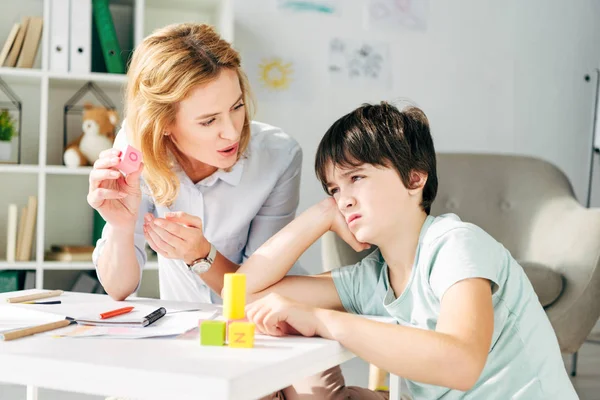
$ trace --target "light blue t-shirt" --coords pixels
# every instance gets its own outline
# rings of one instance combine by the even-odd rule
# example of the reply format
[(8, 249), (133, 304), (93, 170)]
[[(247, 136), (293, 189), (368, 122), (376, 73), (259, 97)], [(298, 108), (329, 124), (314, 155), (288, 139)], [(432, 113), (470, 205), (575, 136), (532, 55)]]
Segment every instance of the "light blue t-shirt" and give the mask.
[(556, 336), (543, 308), (522, 268), (512, 257), (509, 251), (479, 227), (461, 221), (454, 213), (436, 217), (428, 216), (422, 228), (411, 276), (403, 293), (397, 299), (389, 282), (388, 267), (378, 249), (357, 264), (332, 271), (332, 277), (343, 305), (351, 313), (394, 317), (399, 324), (431, 330), (436, 330), (442, 297), (447, 289), (457, 282), (469, 278), (484, 278), (491, 281), (494, 312), (494, 328), (492, 341), (486, 364), (477, 382), (471, 390), (464, 392), (408, 380), (408, 385), (414, 399), (516, 399), (523, 400), (552, 399), (569, 400), (578, 398), (565, 369)]

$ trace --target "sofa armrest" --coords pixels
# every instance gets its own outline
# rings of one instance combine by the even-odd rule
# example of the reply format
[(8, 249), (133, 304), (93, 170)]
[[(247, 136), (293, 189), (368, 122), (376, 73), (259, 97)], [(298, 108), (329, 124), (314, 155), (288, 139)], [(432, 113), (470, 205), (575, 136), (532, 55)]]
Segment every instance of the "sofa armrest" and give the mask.
[(600, 209), (588, 209), (580, 205), (574, 198), (565, 196), (551, 199), (540, 205), (539, 212), (532, 217), (531, 231), (528, 237), (530, 241), (522, 255), (525, 260), (538, 262), (562, 274), (565, 279), (565, 288), (558, 300), (546, 309), (548, 315), (557, 335), (561, 348), (565, 352), (576, 352), (583, 343), (600, 316)]

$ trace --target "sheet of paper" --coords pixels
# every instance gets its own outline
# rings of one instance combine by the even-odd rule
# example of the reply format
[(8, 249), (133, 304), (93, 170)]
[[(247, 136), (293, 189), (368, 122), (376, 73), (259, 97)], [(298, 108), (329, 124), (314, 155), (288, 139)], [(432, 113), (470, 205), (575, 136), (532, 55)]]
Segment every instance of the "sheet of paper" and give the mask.
[(429, 0), (369, 0), (367, 4), (367, 26), (369, 30), (386, 31), (425, 31), (427, 27), (429, 4)]
[(265, 101), (283, 101), (308, 100), (311, 96), (310, 85), (308, 85), (309, 79), (307, 76), (309, 66), (304, 62), (296, 57), (289, 55), (271, 53), (249, 52), (244, 54), (244, 67), (251, 84), (253, 90), (258, 100)]
[(341, 11), (341, 4), (340, 0), (277, 0), (277, 8), (281, 11), (291, 13), (303, 13), (310, 12), (318, 14), (333, 15), (340, 15)]
[(80, 325), (73, 325), (62, 329), (44, 333), (45, 336), (72, 338), (98, 337), (107, 338), (132, 339), (169, 336), (176, 336), (184, 334), (189, 331), (197, 328), (200, 320), (214, 319), (218, 313), (214, 311), (212, 312), (191, 312), (171, 314), (166, 315), (151, 325), (143, 328), (131, 327), (115, 327)]
[[(167, 309), (167, 314), (151, 325), (146, 327), (116, 328), (112, 327), (73, 325), (57, 330), (47, 332), (37, 335), (75, 337), (86, 337), (95, 336), (135, 338), (178, 335), (197, 327), (199, 319), (212, 319), (219, 315), (221, 308), (210, 304), (196, 304), (164, 301), (152, 299), (143, 299), (133, 298), (123, 302), (114, 301), (107, 296), (66, 292), (53, 300), (60, 299), (63, 304), (55, 305), (17, 304), (4, 303), (3, 298), (8, 297), (0, 295), (0, 330), (9, 330), (33, 326), (65, 319), (67, 316), (73, 318), (91, 318), (98, 319), (101, 313), (128, 306), (134, 306), (134, 310), (130, 313), (115, 317), (113, 319), (132, 320), (140, 319), (162, 306)], [(195, 310), (186, 312), (174, 312), (182, 310)], [(21, 294), (36, 293), (32, 290)]]
[(329, 55), (329, 72), (332, 84), (345, 87), (362, 85), (370, 87), (374, 86), (378, 86), (382, 88), (391, 87), (392, 82), (391, 73), (391, 67), (389, 45), (383, 42), (360, 40), (352, 40), (337, 37), (330, 40)]

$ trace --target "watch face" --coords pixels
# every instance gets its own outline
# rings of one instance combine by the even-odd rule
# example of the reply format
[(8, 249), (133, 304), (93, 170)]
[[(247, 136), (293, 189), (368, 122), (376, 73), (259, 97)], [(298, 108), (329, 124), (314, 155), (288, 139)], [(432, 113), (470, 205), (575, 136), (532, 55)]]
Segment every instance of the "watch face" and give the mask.
[(198, 274), (201, 274), (205, 272), (209, 269), (211, 265), (209, 262), (205, 261), (200, 261), (192, 267), (192, 271)]

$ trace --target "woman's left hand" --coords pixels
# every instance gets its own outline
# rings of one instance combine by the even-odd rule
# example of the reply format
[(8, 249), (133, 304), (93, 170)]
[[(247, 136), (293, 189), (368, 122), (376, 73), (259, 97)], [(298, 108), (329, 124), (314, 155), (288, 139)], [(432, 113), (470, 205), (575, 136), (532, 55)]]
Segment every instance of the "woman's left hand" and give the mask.
[(196, 259), (207, 256), (210, 250), (210, 244), (203, 235), (203, 231), (202, 220), (195, 216), (181, 212), (166, 213), (165, 218), (157, 218), (150, 214), (146, 214), (144, 224), (144, 235), (150, 246), (156, 252), (164, 257), (172, 259), (182, 259), (186, 264), (190, 264)]

